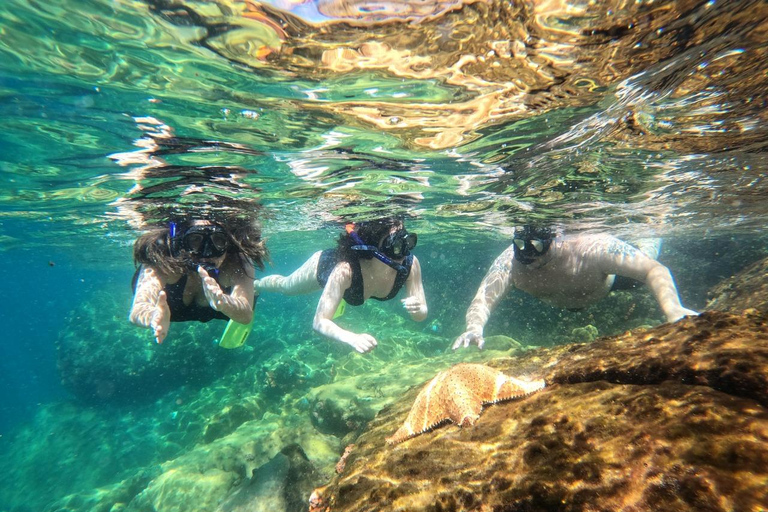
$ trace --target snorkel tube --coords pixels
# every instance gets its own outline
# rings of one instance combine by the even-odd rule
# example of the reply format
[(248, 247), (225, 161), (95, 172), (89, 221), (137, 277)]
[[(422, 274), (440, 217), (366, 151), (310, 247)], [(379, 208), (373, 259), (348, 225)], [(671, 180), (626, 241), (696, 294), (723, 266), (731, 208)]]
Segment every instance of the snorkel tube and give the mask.
[(352, 240), (356, 245), (351, 246), (350, 249), (360, 251), (369, 251), (373, 253), (374, 257), (395, 270), (400, 274), (405, 274), (409, 271), (404, 266), (395, 262), (380, 252), (378, 247), (365, 244), (359, 236), (354, 230), (354, 224), (350, 223), (345, 226), (346, 231)]

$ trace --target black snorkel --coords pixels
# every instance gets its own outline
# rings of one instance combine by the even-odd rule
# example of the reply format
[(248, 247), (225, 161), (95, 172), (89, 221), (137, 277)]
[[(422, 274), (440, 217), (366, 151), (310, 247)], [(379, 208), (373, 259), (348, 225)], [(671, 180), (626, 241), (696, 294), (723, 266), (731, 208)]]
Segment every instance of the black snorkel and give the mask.
[(346, 230), (351, 239), (357, 245), (352, 245), (350, 249), (358, 251), (367, 251), (372, 252), (377, 259), (395, 270), (400, 274), (404, 275), (408, 273), (408, 269), (402, 265), (397, 263), (385, 255), (380, 252), (378, 247), (365, 244), (364, 242), (354, 230), (354, 224), (347, 224)]

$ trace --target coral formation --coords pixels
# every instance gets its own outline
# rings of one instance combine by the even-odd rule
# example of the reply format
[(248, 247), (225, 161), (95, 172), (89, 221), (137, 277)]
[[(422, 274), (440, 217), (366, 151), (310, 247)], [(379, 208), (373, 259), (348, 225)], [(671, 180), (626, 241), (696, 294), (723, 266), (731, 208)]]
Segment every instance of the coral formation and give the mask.
[(445, 510), (467, 511), (484, 509), (585, 511), (590, 510), (759, 510), (768, 504), (765, 483), (768, 476), (768, 322), (764, 317), (706, 313), (700, 317), (586, 344), (536, 350), (516, 358), (501, 358), (488, 363), (506, 373), (525, 374), (538, 367), (553, 385), (519, 403), (503, 403), (487, 409), (472, 429), (445, 428), (388, 449), (384, 443), (386, 436), (404, 419), (415, 389), (395, 406), (384, 410), (356, 442), (356, 448), (344, 471), (314, 497), (321, 503), (332, 503), (334, 512), (406, 510), (412, 511)]

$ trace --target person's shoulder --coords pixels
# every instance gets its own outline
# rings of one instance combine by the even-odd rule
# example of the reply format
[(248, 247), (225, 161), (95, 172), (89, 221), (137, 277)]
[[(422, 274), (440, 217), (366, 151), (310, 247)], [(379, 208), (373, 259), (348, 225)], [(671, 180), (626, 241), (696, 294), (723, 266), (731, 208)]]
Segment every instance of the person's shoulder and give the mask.
[(350, 262), (346, 260), (340, 260), (334, 265), (333, 272), (338, 273), (347, 274), (351, 275), (353, 271), (352, 266)]
[(596, 247), (610, 247), (620, 245), (626, 243), (612, 235), (604, 233), (580, 233), (578, 234), (564, 235), (555, 239), (554, 243), (564, 246), (581, 246), (598, 248)]

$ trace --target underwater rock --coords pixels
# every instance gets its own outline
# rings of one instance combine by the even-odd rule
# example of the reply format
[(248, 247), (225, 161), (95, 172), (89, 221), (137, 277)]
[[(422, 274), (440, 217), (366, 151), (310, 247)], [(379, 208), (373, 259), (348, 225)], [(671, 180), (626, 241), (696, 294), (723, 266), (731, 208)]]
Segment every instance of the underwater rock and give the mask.
[(268, 360), (259, 368), (258, 379), (266, 398), (274, 400), (292, 392), (305, 391), (314, 386), (318, 386), (330, 382), (332, 378), (330, 372), (312, 368), (302, 361), (296, 359), (291, 355), (285, 355)]
[(241, 404), (225, 405), (220, 412), (213, 416), (208, 422), (205, 427), (203, 435), (203, 440), (206, 444), (231, 433), (244, 422), (260, 418), (263, 412)]
[(485, 348), (499, 350), (512, 350), (525, 348), (519, 341), (518, 341), (508, 336), (502, 335), (492, 335), (484, 338), (485, 340)]
[(254, 470), (251, 478), (236, 488), (228, 498), (217, 508), (215, 512), (290, 512), (304, 510), (312, 489), (312, 484), (315, 478), (315, 469), (300, 446), (293, 444), (284, 448), (265, 464)]
[(331, 396), (319, 395), (312, 404), (310, 411), (310, 419), (313, 426), (320, 432), (342, 438), (351, 432), (360, 431), (374, 418), (375, 413), (366, 402), (355, 396), (351, 397), (341, 394)]
[(392, 447), (384, 439), (402, 423), (421, 386), (406, 392), (398, 404), (384, 409), (359, 438), (342, 474), (334, 476), (326, 487), (315, 490), (315, 503), (326, 504), (333, 512), (471, 510), (546, 511), (639, 510), (711, 511), (758, 510), (768, 505), (765, 483), (768, 476), (768, 317), (707, 313), (653, 329), (574, 345), (531, 351), (514, 358), (502, 358), (488, 363), (507, 374), (544, 374), (548, 387), (520, 402), (505, 402), (487, 408), (473, 427), (446, 426)]
[(592, 325), (588, 325), (583, 327), (574, 328), (571, 333), (573, 338), (576, 342), (589, 342), (595, 340), (598, 336), (598, 329)]
[(768, 313), (768, 257), (749, 266), (737, 274), (725, 280), (713, 288), (708, 294), (710, 299), (705, 309), (712, 310), (725, 311), (737, 314), (747, 310), (752, 310), (762, 313)]

